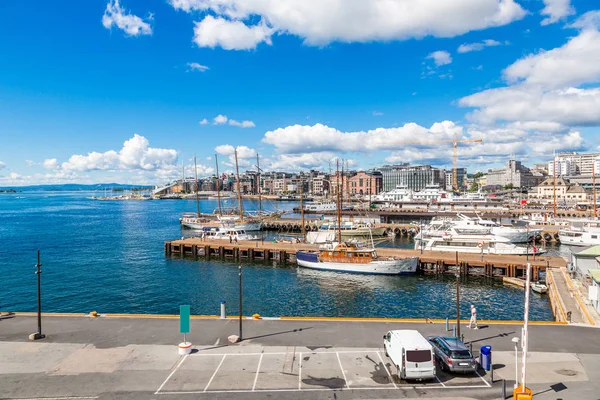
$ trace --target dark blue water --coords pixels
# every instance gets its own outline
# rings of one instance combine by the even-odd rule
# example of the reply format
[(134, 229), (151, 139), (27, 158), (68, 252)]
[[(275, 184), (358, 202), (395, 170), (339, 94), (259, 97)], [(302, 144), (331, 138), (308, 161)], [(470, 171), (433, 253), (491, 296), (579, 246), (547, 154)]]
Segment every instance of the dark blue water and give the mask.
[[(178, 219), (182, 212), (195, 212), (195, 202), (182, 200), (142, 201), (95, 201), (88, 199), (90, 193), (38, 193), (0, 194), (0, 310), (34, 311), (36, 307), (36, 249), (42, 249), (42, 275), (43, 307), (45, 311), (86, 313), (93, 310), (103, 313), (177, 313), (180, 304), (191, 304), (193, 314), (215, 315), (219, 313), (219, 301), (227, 300), (229, 313), (237, 313), (238, 285), (238, 264), (215, 261), (210, 262), (173, 259), (164, 256), (164, 242), (188, 234), (180, 229)], [(244, 263), (244, 314), (311, 316), (443, 318), (454, 316), (455, 298), (454, 278), (368, 276), (325, 272), (263, 264)], [(524, 292), (520, 289), (507, 288), (497, 281), (471, 278), (461, 283), (462, 313), (467, 314), (470, 303), (477, 305), (479, 319), (522, 319)], [(552, 315), (547, 298), (533, 294), (530, 315), (533, 320), (552, 320)], [(212, 211), (216, 206), (216, 201), (201, 201), (201, 211)], [(278, 208), (292, 209), (296, 203), (276, 203)], [(395, 241), (396, 247), (411, 247), (410, 241)], [(256, 202), (245, 202), (247, 209), (257, 208)]]

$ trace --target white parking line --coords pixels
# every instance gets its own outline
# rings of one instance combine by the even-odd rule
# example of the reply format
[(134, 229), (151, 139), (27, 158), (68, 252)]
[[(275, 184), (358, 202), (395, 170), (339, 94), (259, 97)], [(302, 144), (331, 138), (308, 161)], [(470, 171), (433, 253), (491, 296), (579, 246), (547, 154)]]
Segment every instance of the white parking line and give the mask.
[(491, 385), (481, 376), (477, 370), (475, 370), (476, 373), (487, 386), (487, 387), (491, 387)]
[(160, 386), (155, 393), (155, 395), (159, 393), (160, 391), (164, 386), (167, 382), (174, 374), (180, 367), (186, 359), (187, 359), (188, 355), (185, 355), (177, 365), (173, 371), (171, 372)]
[(254, 391), (256, 386), (258, 377), (259, 375), (261, 365), (263, 357), (263, 354), (261, 354), (258, 365), (254, 381), (252, 389), (252, 391)]
[(206, 386), (203, 392), (206, 392), (220, 368), (224, 361), (227, 355), (223, 355), (223, 357), (214, 372)]
[(336, 356), (338, 360), (339, 365), (341, 369), (342, 374), (345, 382), (346, 387), (349, 388), (350, 388), (347, 378), (342, 365), (339, 354), (340, 353), (336, 352)]
[(298, 390), (301, 390), (302, 374), (302, 352), (300, 352), (299, 355), (299, 366), (298, 383)]
[(437, 378), (437, 374), (435, 377), (438, 382), (444, 387), (446, 387), (446, 386), (439, 378), (438, 376)]
[(379, 351), (376, 352), (384, 367), (387, 373), (391, 383), (393, 384), (394, 388), (398, 388), (394, 381), (390, 371), (384, 361)]

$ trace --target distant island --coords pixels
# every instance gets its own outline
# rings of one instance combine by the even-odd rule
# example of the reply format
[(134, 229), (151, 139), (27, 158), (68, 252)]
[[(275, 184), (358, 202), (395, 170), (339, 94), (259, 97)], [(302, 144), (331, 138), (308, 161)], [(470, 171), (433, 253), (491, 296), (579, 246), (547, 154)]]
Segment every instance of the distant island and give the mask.
[(118, 192), (131, 191), (145, 191), (153, 188), (155, 186), (111, 183), (103, 183), (101, 184), (70, 184), (48, 185), (13, 186), (0, 187), (0, 193), (12, 193), (32, 191), (110, 191)]

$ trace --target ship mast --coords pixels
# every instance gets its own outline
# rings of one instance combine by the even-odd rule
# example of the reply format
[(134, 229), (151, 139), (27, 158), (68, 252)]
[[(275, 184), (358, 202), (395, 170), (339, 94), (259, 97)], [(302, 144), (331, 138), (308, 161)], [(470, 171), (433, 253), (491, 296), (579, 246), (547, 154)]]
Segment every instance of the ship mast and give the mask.
[(194, 157), (194, 162), (195, 182), (195, 193), (196, 203), (197, 213), (197, 217), (200, 217), (199, 195), (199, 192), (198, 194), (199, 188), (197, 171), (196, 154)]
[(338, 238), (338, 243), (342, 243), (341, 226), (341, 187), (339, 165), (339, 160), (340, 159), (336, 160), (336, 165), (337, 187), (337, 226), (338, 230), (337, 234)]
[(259, 201), (259, 208), (261, 215), (262, 213), (262, 205), (261, 186), (261, 171), (259, 161), (259, 155), (257, 152), (256, 156), (257, 160), (257, 174), (258, 172), (257, 179), (257, 189)]
[(592, 165), (592, 175), (593, 195), (593, 213), (595, 220), (597, 217), (597, 196), (595, 178), (595, 159)]
[(239, 210), (240, 220), (243, 221), (243, 207), (241, 193), (241, 186), (239, 172), (238, 160), (237, 149), (234, 150), (236, 167), (237, 186), (238, 198)]
[(553, 198), (554, 196), (553, 203), (553, 215), (555, 219), (556, 217), (557, 197), (556, 194), (556, 155), (554, 155), (553, 160)]
[(301, 179), (300, 184), (300, 188), (299, 192), (300, 198), (301, 220), (301, 229), (303, 240), (304, 243), (306, 241), (305, 220), (304, 210), (303, 201), (303, 182)]
[(215, 154), (216, 174), (216, 185), (217, 193), (218, 205), (219, 215), (222, 216), (221, 200), (220, 193), (220, 179), (218, 165), (218, 156), (219, 155)]

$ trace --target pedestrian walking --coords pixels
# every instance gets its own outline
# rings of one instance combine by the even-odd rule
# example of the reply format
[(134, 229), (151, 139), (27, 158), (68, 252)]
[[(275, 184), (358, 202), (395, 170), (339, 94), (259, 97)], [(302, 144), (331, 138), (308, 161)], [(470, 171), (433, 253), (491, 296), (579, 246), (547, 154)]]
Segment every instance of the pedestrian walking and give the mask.
[(474, 305), (471, 305), (470, 308), (471, 312), (471, 316), (470, 321), (468, 327), (469, 329), (473, 327), (473, 329), (477, 330), (478, 329), (477, 324), (477, 320), (476, 309)]
[(238, 237), (237, 236), (238, 235), (234, 236), (234, 242), (237, 246), (238, 242)]
[(229, 234), (229, 239), (230, 245), (232, 242), (232, 236), (233, 235)]

